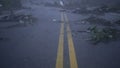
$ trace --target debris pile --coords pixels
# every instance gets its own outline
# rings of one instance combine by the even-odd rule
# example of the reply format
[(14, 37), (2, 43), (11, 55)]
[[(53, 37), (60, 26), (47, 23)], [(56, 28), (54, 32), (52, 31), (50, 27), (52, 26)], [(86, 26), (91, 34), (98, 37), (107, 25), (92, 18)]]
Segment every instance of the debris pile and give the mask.
[(113, 28), (108, 28), (110, 27), (104, 28), (99, 29), (97, 26), (93, 26), (87, 29), (90, 31), (91, 35), (91, 39), (90, 40), (95, 44), (99, 43), (100, 42), (110, 42), (111, 41), (120, 39), (119, 33), (120, 35), (120, 30)]
[(113, 24), (113, 23), (105, 19), (93, 16), (91, 16), (87, 18), (82, 20), (83, 21), (87, 22), (91, 24), (99, 25), (106, 26), (112, 26)]

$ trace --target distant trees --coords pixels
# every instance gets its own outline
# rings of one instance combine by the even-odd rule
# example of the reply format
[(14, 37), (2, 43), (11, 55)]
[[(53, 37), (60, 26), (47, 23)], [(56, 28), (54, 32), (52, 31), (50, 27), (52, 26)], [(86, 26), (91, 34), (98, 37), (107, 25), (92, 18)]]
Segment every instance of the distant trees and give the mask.
[(2, 5), (2, 9), (8, 9), (6, 10), (19, 8), (21, 7), (21, 0), (0, 0), (0, 5)]

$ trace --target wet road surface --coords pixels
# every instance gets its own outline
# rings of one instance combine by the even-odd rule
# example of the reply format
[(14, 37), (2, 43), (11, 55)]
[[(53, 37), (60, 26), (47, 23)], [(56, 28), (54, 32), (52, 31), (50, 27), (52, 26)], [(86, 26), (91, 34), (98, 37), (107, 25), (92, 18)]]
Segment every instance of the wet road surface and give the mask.
[(97, 46), (95, 46), (86, 41), (88, 34), (84, 33), (77, 33), (77, 30), (85, 30), (88, 25), (84, 25), (84, 24), (77, 25), (75, 24), (77, 20), (84, 18), (84, 16), (80, 15), (71, 14), (71, 13), (62, 12), (58, 11), (60, 10), (59, 8), (55, 8), (40, 6), (32, 6), (32, 10), (31, 10), (33, 15), (38, 18), (38, 21), (33, 25), (28, 26), (19, 28), (1, 29), (1, 36), (9, 39), (2, 41), (0, 41), (0, 68), (120, 68), (120, 47), (118, 42), (113, 42), (110, 44), (100, 44)]

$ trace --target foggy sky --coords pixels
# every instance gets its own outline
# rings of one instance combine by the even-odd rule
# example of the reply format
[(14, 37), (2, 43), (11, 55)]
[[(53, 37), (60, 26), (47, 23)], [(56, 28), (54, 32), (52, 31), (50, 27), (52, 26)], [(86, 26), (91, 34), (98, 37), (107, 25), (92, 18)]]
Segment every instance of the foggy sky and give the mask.
[[(66, 2), (70, 2), (74, 3), (72, 2), (80, 3), (82, 5), (88, 5), (89, 7), (89, 5), (93, 6), (100, 5), (107, 5), (116, 4), (120, 3), (120, 0), (62, 0), (62, 1)], [(61, 1), (59, 0), (35, 0), (34, 1), (44, 2), (48, 2)]]
[[(97, 4), (115, 4), (115, 3), (120, 3), (120, 0), (81, 0), (81, 2), (87, 3), (86, 4), (96, 4), (97, 5)], [(80, 1), (80, 0), (79, 0)]]

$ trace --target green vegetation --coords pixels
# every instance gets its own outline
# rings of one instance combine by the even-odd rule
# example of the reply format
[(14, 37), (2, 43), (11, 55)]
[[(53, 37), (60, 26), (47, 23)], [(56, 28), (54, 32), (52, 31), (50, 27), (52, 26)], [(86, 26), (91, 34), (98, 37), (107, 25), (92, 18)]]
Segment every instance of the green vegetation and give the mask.
[(90, 30), (91, 36), (91, 41), (95, 44), (102, 42), (108, 42), (112, 41), (117, 40), (120, 38), (119, 33), (120, 35), (120, 30), (116, 29), (111, 27), (99, 28), (96, 26), (91, 26), (93, 27), (89, 27), (88, 30)]
[(90, 30), (90, 36), (91, 34), (90, 38), (91, 36), (90, 41), (91, 41), (95, 44), (97, 44), (101, 42), (105, 42), (103, 43), (114, 41), (120, 40), (120, 35), (119, 37), (120, 33), (120, 29), (116, 27), (119, 27), (120, 21), (120, 20), (114, 22), (108, 21), (108, 20), (96, 17), (92, 17), (94, 16), (90, 17), (89, 17), (83, 20), (84, 21), (88, 21), (86, 22), (90, 23), (91, 27), (88, 28), (89, 32)]

